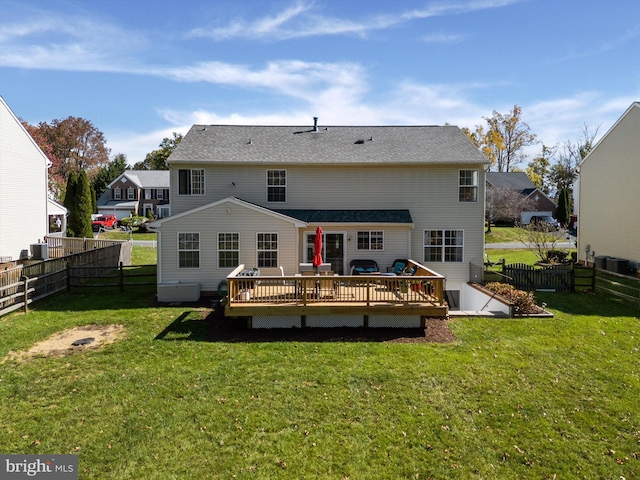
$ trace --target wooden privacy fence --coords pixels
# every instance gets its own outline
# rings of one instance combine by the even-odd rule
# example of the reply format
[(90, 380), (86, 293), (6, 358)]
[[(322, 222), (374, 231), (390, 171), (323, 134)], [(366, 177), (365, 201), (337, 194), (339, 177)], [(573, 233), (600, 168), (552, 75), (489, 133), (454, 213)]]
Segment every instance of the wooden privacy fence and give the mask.
[(105, 275), (118, 269), (120, 263), (122, 242), (112, 243), (108, 246), (98, 247), (82, 252), (42, 261), (28, 265), (22, 265), (0, 272), (0, 316), (21, 308), (26, 311), (30, 303), (60, 291), (70, 288), (72, 283), (73, 273), (76, 269), (89, 268), (93, 269), (93, 278), (100, 274)]
[(564, 292), (570, 292), (574, 290), (574, 274), (572, 265), (564, 265), (544, 267), (535, 267), (525, 264), (510, 264), (503, 266), (502, 273), (515, 288), (528, 291), (537, 290), (544, 290)]

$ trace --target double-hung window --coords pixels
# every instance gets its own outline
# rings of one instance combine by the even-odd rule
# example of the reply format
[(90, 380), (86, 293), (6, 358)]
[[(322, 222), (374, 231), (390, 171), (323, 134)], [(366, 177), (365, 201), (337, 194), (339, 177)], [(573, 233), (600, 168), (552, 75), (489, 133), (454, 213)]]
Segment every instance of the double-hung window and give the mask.
[(258, 268), (269, 268), (278, 266), (278, 233), (257, 233), (257, 242)]
[(121, 200), (122, 198), (122, 189), (118, 187), (117, 187), (113, 189), (113, 199), (116, 200)]
[(357, 231), (357, 250), (384, 250), (384, 238), (383, 231)]
[(478, 170), (459, 170), (459, 202), (478, 202)]
[(463, 230), (424, 230), (424, 262), (463, 262), (464, 235)]
[(200, 252), (200, 244), (199, 233), (178, 233), (178, 268), (199, 268)]
[(273, 202), (282, 203), (286, 202), (286, 193), (287, 179), (286, 170), (267, 170), (267, 202)]
[(205, 176), (204, 169), (180, 169), (178, 172), (179, 194), (184, 195), (205, 195)]
[(218, 233), (218, 268), (233, 268), (239, 265), (239, 233)]
[(135, 190), (134, 188), (130, 187), (127, 190), (127, 199), (130, 200), (134, 200), (136, 199)]
[(144, 189), (144, 199), (149, 200), (153, 198), (152, 194), (153, 190), (151, 189)]

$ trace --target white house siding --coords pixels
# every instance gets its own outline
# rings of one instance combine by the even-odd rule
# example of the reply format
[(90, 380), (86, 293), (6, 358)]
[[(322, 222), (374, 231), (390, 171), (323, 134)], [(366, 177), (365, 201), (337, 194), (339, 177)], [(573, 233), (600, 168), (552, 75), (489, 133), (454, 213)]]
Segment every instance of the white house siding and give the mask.
[(48, 231), (47, 204), (47, 158), (42, 152), (0, 96), (0, 257), (9, 257), (15, 260), (18, 259), (22, 250), (29, 250), (30, 245), (43, 240)]
[[(239, 233), (239, 263), (249, 267), (257, 267), (256, 232), (267, 233), (278, 233), (278, 263), (283, 266), (286, 272), (295, 272), (298, 267), (297, 234), (297, 227), (292, 223), (231, 202), (223, 202), (218, 205), (207, 207), (188, 215), (168, 217), (160, 226), (159, 243), (162, 256), (159, 260), (159, 283), (168, 282), (199, 282), (201, 291), (208, 292), (216, 292), (220, 283), (234, 268), (218, 268), (218, 250), (217, 245), (218, 233)], [(200, 268), (178, 268), (177, 251), (178, 233), (200, 233)], [(265, 275), (280, 275), (279, 268), (269, 269), (262, 268), (261, 273)]]
[[(458, 290), (469, 280), (469, 263), (483, 266), (485, 173), (482, 165), (467, 165), (461, 164), (416, 166), (412, 165), (279, 165), (274, 163), (270, 165), (243, 165), (239, 166), (215, 165), (182, 165), (178, 168), (205, 168), (206, 197), (177, 195), (178, 176), (177, 168), (172, 169), (172, 214), (176, 215), (206, 203), (232, 196), (273, 209), (409, 209), (415, 226), (410, 232), (410, 246), (403, 245), (404, 240), (392, 236), (393, 243), (386, 244), (383, 256), (369, 256), (355, 250), (355, 232), (360, 226), (333, 226), (327, 230), (345, 230), (352, 233), (347, 262), (355, 258), (372, 258), (379, 262), (381, 268), (386, 268), (394, 259), (405, 255), (420, 262), (424, 262), (423, 243), (424, 229), (464, 229), (464, 261), (460, 263), (425, 263), (429, 267), (447, 277), (447, 289)], [(266, 203), (266, 171), (270, 169), (283, 169), (287, 171), (287, 203)], [(458, 202), (458, 175), (460, 169), (478, 170), (478, 202)], [(304, 249), (300, 248), (298, 261), (304, 261)], [(398, 252), (390, 250), (399, 245)]]
[(617, 257), (640, 263), (640, 103), (635, 103), (600, 141), (580, 166), (580, 208), (578, 240), (579, 240), (578, 253), (580, 261), (586, 259), (586, 246), (590, 244), (590, 249), (598, 256), (603, 255)]

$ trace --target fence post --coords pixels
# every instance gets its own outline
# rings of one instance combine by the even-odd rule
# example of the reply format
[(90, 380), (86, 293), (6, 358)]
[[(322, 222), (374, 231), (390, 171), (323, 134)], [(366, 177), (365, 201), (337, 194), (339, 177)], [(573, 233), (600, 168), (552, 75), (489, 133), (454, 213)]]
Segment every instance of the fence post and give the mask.
[(69, 294), (71, 290), (71, 272), (70, 263), (68, 260), (66, 263), (66, 286), (67, 294)]
[(25, 314), (28, 313), (28, 284), (29, 278), (26, 276), (24, 276), (20, 279), (24, 281), (24, 307), (23, 309)]
[(119, 265), (119, 283), (120, 291), (123, 292), (124, 290), (124, 279), (123, 262), (120, 262)]

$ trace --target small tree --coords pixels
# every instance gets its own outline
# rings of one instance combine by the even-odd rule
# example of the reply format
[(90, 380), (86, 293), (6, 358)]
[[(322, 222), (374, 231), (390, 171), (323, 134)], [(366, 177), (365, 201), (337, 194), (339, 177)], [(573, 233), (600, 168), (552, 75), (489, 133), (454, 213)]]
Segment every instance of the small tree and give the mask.
[(557, 258), (556, 249), (558, 238), (551, 226), (543, 222), (538, 223), (532, 223), (523, 227), (518, 236), (518, 240), (522, 243), (539, 258), (540, 262), (549, 263), (555, 263)]
[(523, 211), (535, 210), (535, 200), (526, 197), (516, 190), (494, 187), (490, 185), (487, 188), (486, 213), (489, 233), (491, 230), (491, 222), (504, 221), (514, 224), (519, 223)]

